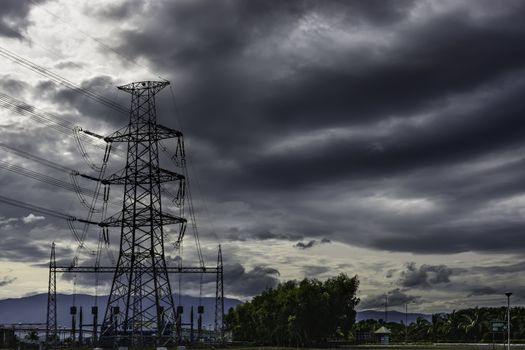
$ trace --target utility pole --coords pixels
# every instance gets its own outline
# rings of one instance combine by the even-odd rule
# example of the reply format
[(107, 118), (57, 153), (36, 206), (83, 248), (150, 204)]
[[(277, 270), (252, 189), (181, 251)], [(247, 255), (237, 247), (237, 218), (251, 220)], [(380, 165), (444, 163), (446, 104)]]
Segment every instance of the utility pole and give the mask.
[(388, 322), (388, 293), (385, 293), (385, 326)]
[(407, 344), (408, 334), (408, 303), (405, 303), (405, 344)]
[(511, 335), (511, 331), (510, 314), (510, 296), (513, 294), (510, 292), (505, 293), (505, 294), (507, 297), (508, 302), (507, 309), (507, 350), (510, 350)]

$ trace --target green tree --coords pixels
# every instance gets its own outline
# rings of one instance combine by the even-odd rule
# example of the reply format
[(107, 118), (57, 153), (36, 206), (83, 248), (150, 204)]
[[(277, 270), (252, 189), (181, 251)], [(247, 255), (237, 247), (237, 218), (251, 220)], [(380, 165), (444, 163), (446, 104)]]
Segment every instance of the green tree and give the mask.
[(282, 283), (275, 289), (268, 289), (256, 296), (250, 301), (229, 310), (225, 318), (226, 329), (232, 331), (233, 339), (252, 342), (261, 345), (288, 346), (320, 346), (326, 343), (328, 338), (342, 338), (349, 339), (352, 335), (352, 329), (356, 315), (355, 308), (359, 301), (356, 295), (359, 284), (357, 276), (350, 278), (344, 273), (323, 282), (315, 279), (305, 279), (299, 282), (293, 281)]

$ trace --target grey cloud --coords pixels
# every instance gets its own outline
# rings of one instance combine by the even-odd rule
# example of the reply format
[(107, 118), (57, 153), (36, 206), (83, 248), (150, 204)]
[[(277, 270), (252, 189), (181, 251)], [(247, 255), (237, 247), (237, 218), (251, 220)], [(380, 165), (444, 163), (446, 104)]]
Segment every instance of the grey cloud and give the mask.
[(324, 266), (312, 265), (308, 265), (310, 266), (304, 266), (303, 269), (306, 278), (316, 278), (316, 276), (321, 275), (328, 272), (332, 270), (330, 267)]
[(388, 300), (388, 306), (394, 307), (404, 305), (408, 303), (414, 302), (420, 299), (420, 296), (415, 296), (409, 295), (399, 289), (394, 289), (389, 291), (386, 295), (384, 294), (374, 295), (367, 298), (361, 301), (359, 305), (359, 309), (365, 309), (384, 308), (386, 300)]
[(134, 14), (141, 13), (145, 5), (144, 1), (136, 0), (128, 0), (130, 1), (125, 1), (119, 4), (110, 4), (105, 6), (94, 8), (87, 7), (86, 10), (88, 13), (99, 16), (106, 17), (111, 20), (122, 20), (133, 15)]
[(69, 61), (62, 61), (57, 63), (56, 63), (54, 67), (61, 70), (64, 69), (83, 69), (86, 65), (85, 63)]
[(316, 243), (316, 241), (314, 240), (310, 240), (310, 241), (306, 243), (302, 242), (299, 242), (294, 245), (294, 247), (301, 249), (305, 249), (312, 248)]
[(224, 275), (226, 290), (225, 292), (231, 295), (239, 295), (245, 297), (255, 295), (268, 288), (275, 288), (279, 282), (278, 278), (279, 272), (277, 269), (265, 266), (256, 266), (251, 270), (247, 271), (240, 263), (225, 265), (224, 270)]
[[(79, 112), (82, 116), (82, 126), (89, 130), (90, 128), (88, 123), (94, 124), (102, 120), (115, 130), (128, 123), (128, 119), (127, 115), (106, 106), (97, 101), (87, 97), (86, 95), (79, 92), (62, 86), (54, 82), (47, 80), (43, 80), (38, 83), (33, 90), (33, 98), (40, 100), (44, 100), (55, 103), (62, 110), (66, 107)], [(83, 81), (79, 84), (80, 88), (94, 92), (98, 95), (103, 96), (116, 96), (113, 98), (107, 98), (121, 105), (125, 108), (129, 105), (129, 96), (123, 93), (117, 94), (117, 87), (121, 83), (109, 76), (104, 75), (93, 77)]]
[(8, 285), (12, 283), (16, 280), (17, 280), (17, 277), (11, 277), (5, 276), (0, 279), (0, 287), (3, 287)]
[(395, 269), (389, 269), (386, 274), (386, 278), (392, 278), (395, 272), (397, 272), (397, 270)]
[(4, 75), (0, 77), (0, 89), (4, 92), (5, 92), (11, 95), (19, 95), (26, 91), (30, 86), (25, 82), (12, 77), (8, 75)]
[(311, 240), (308, 242), (297, 242), (294, 246), (295, 248), (302, 249), (308, 249), (313, 247), (316, 245), (330, 243), (332, 242), (330, 240), (326, 238), (322, 238), (321, 240)]
[[(307, 249), (326, 239), (374, 249), (421, 254), (446, 254), (469, 251), (480, 252), (519, 252), (524, 249), (522, 217), (516, 210), (497, 210), (499, 201), (525, 194), (523, 158), (523, 100), (525, 60), (523, 2), (504, 2), (497, 6), (500, 11), (488, 13), (488, 3), (459, 2), (458, 7), (443, 3), (437, 12), (416, 12), (427, 2), (399, 1), (276, 1), (182, 2), (156, 1), (148, 7), (133, 0), (85, 11), (106, 20), (123, 22), (111, 35), (119, 52), (147, 63), (161, 75), (171, 78), (178, 110), (172, 109), (170, 93), (159, 94), (157, 101), (165, 113), (158, 113), (161, 123), (174, 127), (174, 113), (183, 120), (188, 150), (214, 218), (218, 218), (217, 235), (234, 241), (276, 239), (297, 242), (298, 249)], [(58, 85), (45, 81), (33, 87), (5, 76), (1, 88), (12, 94), (32, 94), (32, 103), (56, 106), (62, 116), (76, 120), (89, 130), (101, 126), (116, 129), (127, 122), (112, 111)], [(22, 149), (65, 162), (54, 150), (75, 153), (74, 143), (56, 137), (51, 130), (37, 130), (29, 139), (16, 127), (2, 129), (2, 139)], [(20, 198), (33, 203), (55, 197), (47, 204), (58, 210), (69, 210), (67, 194), (30, 183), (33, 191), (25, 193), (28, 183), (7, 175), (0, 179), (5, 195), (23, 193)], [(457, 271), (445, 265), (413, 265), (401, 273), (400, 285), (409, 287), (446, 286)], [(6, 246), (14, 251), (0, 254), (5, 259), (45, 258), (49, 252), (30, 240), (14, 241), (22, 232), (15, 222), (6, 233)], [(246, 285), (234, 293), (245, 295), (277, 282), (277, 275), (257, 269), (246, 271), (241, 262), (231, 262), (233, 276), (246, 276)], [(115, 93), (118, 79), (109, 73), (84, 81), (81, 86), (115, 98), (126, 107), (130, 96)], [(30, 7), (24, 2), (7, 1), (6, 13), (15, 18), (26, 18)], [(475, 270), (481, 273), (506, 273), (522, 267), (518, 264)], [(246, 208), (234, 211), (223, 208), (230, 202), (246, 204)], [(4, 217), (21, 217), (29, 214), (6, 208)], [(380, 201), (367, 204), (368, 198), (392, 198), (383, 208)], [(55, 68), (75, 69), (68, 61), (59, 61)], [(84, 166), (76, 157), (68, 166)], [(394, 277), (384, 266), (375, 269)], [(26, 28), (28, 24), (21, 19), (18, 28)], [(485, 16), (474, 15), (483, 9)], [(521, 204), (507, 204), (517, 209)], [(73, 208), (81, 216), (81, 209)]]
[[(140, 31), (128, 30), (116, 33), (122, 53), (147, 59), (163, 74), (180, 76), (173, 88), (184, 113), (185, 132), (191, 144), (206, 145), (189, 151), (195, 158), (199, 174), (214, 174), (201, 177), (203, 190), (219, 208), (222, 201), (235, 200), (249, 203), (255, 216), (273, 218), (254, 223), (249, 232), (243, 230), (222, 234), (234, 240), (254, 239), (282, 239), (295, 240), (322, 235), (344, 242), (381, 249), (428, 253), (472, 250), (491, 251), (517, 247), (518, 233), (522, 228), (516, 223), (479, 227), (472, 223), (457, 227), (449, 224), (471, 213), (485, 201), (521, 190), (519, 164), (509, 165), (492, 176), (485, 172), (475, 173), (476, 181), (460, 174), (436, 177), (431, 174), (448, 174), (451, 167), (476, 160), (489, 153), (511, 151), (520, 146), (523, 129), (521, 103), (522, 29), (516, 17), (521, 5), (508, 3), (508, 11), (478, 20), (465, 14), (469, 9), (440, 12), (421, 22), (405, 21), (418, 4), (408, 1), (383, 3), (378, 7), (374, 3), (293, 1), (285, 3), (250, 2), (210, 3), (201, 2), (181, 3), (164, 2), (130, 11), (135, 1), (91, 12), (106, 18), (130, 19), (136, 14), (144, 20)], [(355, 193), (375, 190), (384, 185), (411, 196), (438, 199), (444, 209), (434, 215), (407, 215), (398, 218), (385, 215), (379, 218), (371, 212), (349, 213), (339, 208), (326, 215), (320, 206), (304, 209), (302, 191), (341, 187), (342, 191), (359, 200)], [(353, 25), (367, 33), (369, 28), (394, 33), (389, 47), (342, 46), (327, 38), (332, 30), (349, 30)], [(109, 112), (62, 88), (46, 84), (37, 92), (41, 97), (77, 109), (94, 120), (106, 119)], [(304, 147), (285, 147), (279, 152), (266, 152), (269, 145), (302, 136), (319, 134), (320, 129), (362, 128), (376, 131), (349, 137), (324, 137)], [(305, 50), (286, 51), (275, 45), (292, 34), (303, 21), (317, 29), (296, 40), (304, 43)], [(81, 84), (105, 94), (117, 83), (116, 78), (100, 76)], [(473, 108), (452, 108), (456, 98), (466, 98)], [(493, 242), (494, 232), (501, 231), (511, 240)], [(433, 116), (417, 123), (408, 122), (421, 114)], [(218, 14), (235, 19), (231, 22), (214, 21)], [(327, 52), (314, 60), (308, 59), (314, 52)], [(167, 112), (161, 121), (168, 125), (172, 122)], [(169, 96), (160, 94), (159, 102), (169, 102)], [(121, 123), (111, 115), (112, 127)], [(127, 105), (127, 96), (120, 96), (123, 105)], [(323, 28), (314, 27), (317, 22), (325, 24)], [(314, 220), (322, 214), (328, 220)], [(374, 60), (366, 59), (375, 50)], [(217, 111), (221, 112), (220, 123), (216, 119)], [(369, 230), (371, 219), (375, 227)]]
[(227, 239), (234, 241), (245, 241), (250, 239), (261, 240), (275, 239), (286, 240), (293, 240), (302, 239), (303, 237), (301, 234), (274, 232), (267, 230), (262, 229), (257, 231), (249, 230), (241, 230), (236, 227), (230, 227), (227, 231)]
[(32, 6), (45, 2), (47, 0), (33, 0), (29, 1), (7, 0), (2, 0), (2, 10), (0, 14), (0, 36), (22, 39), (24, 37), (24, 33), (26, 29), (30, 24), (28, 16)]
[(514, 264), (504, 265), (483, 266), (475, 268), (474, 271), (478, 271), (486, 274), (497, 275), (523, 272), (525, 269), (525, 261), (520, 261)]
[(406, 264), (406, 270), (401, 272), (400, 278), (398, 282), (402, 287), (419, 288), (428, 288), (436, 284), (441, 284), (450, 283), (450, 277), (454, 274), (454, 270), (444, 265), (429, 265), (423, 264), (418, 268), (414, 262)]
[(491, 287), (482, 287), (478, 288), (473, 288), (468, 295), (469, 297), (472, 296), (492, 295), (496, 294), (499, 292), (497, 290)]

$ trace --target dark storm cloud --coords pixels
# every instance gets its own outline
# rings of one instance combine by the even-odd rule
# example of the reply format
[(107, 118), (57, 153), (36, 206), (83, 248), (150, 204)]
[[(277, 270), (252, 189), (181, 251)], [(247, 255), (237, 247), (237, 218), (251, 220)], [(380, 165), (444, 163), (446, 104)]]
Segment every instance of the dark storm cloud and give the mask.
[[(117, 87), (120, 83), (109, 76), (104, 75), (90, 78), (80, 82), (78, 89), (71, 89), (51, 81), (47, 80), (43, 80), (38, 83), (33, 90), (33, 98), (39, 99), (54, 103), (63, 111), (69, 109), (71, 114), (77, 112), (81, 114), (82, 120), (82, 126), (87, 125), (87, 129), (97, 128), (102, 121), (106, 122), (114, 129), (118, 129), (127, 123), (128, 118), (127, 113), (123, 113), (107, 106), (95, 99), (89, 97), (94, 93), (116, 103), (121, 105), (125, 110), (129, 104), (129, 98), (128, 94), (119, 91)], [(88, 94), (80, 92), (86, 90)]]
[(29, 86), (30, 85), (22, 81), (14, 78), (9, 76), (10, 75), (3, 75), (0, 80), (0, 87), (1, 91), (5, 92), (11, 95), (16, 96), (21, 94), (26, 91)]
[[(229, 240), (268, 239), (307, 240), (295, 246), (305, 250), (320, 241), (320, 233), (336, 240), (382, 249), (429, 253), (447, 253), (471, 250), (500, 251), (523, 248), (519, 235), (523, 227), (519, 222), (501, 218), (480, 226), (473, 221), (458, 222), (457, 218), (472, 215), (486, 202), (525, 190), (520, 179), (524, 173), (520, 162), (502, 165), (496, 170), (475, 173), (468, 177), (450, 172), (450, 168), (499, 152), (510, 152), (521, 147), (523, 132), (521, 97), (525, 51), (521, 42), (525, 29), (518, 17), (524, 5), (510, 2), (499, 15), (478, 17), (469, 13), (475, 6), (442, 11), (422, 20), (406, 21), (420, 3), (408, 1), (368, 2), (353, 1), (227, 2), (157, 2), (149, 6), (138, 6), (134, 0), (119, 5), (90, 10), (106, 20), (141, 20), (141, 30), (127, 29), (115, 34), (122, 44), (116, 49), (134, 59), (145, 58), (163, 75), (181, 77), (172, 81), (178, 104), (182, 105), (185, 131), (192, 146), (188, 154), (196, 160), (204, 191), (216, 202), (228, 200), (250, 203), (253, 216), (273, 219), (254, 221), (249, 227), (232, 224), (220, 228)], [(358, 191), (372, 192), (383, 184), (398, 191), (392, 194), (435, 199), (446, 209), (430, 215), (377, 216), (370, 208), (352, 214), (337, 208), (329, 213), (320, 213), (322, 204), (316, 208), (300, 206), (309, 190), (339, 186), (358, 202)], [(83, 126), (96, 132), (102, 120), (115, 129), (123, 124), (115, 113), (74, 92), (45, 81), (37, 87), (34, 97), (80, 112), (84, 117)], [(129, 95), (115, 93), (116, 78), (109, 76), (97, 76), (82, 82), (81, 86), (118, 99), (126, 107)], [(350, 130), (357, 128), (363, 132), (340, 137), (322, 134), (323, 129)], [(363, 36), (356, 44), (347, 45), (337, 39), (345, 34)], [(159, 115), (164, 125), (173, 126), (171, 109)], [(307, 135), (320, 136), (294, 147), (293, 141)], [(376, 38), (378, 33), (392, 33), (387, 45)], [(169, 94), (159, 94), (159, 104), (169, 105)], [(360, 229), (373, 220), (375, 229)], [(423, 114), (431, 117), (411, 123)], [(217, 16), (231, 21), (216, 21)]]
[(416, 301), (421, 297), (409, 295), (398, 288), (389, 291), (386, 295), (382, 294), (370, 296), (360, 302), (359, 307), (362, 311), (364, 309), (385, 308), (385, 302), (388, 302), (388, 306), (392, 307), (404, 305)]
[(310, 240), (310, 241), (306, 243), (302, 242), (298, 242), (293, 246), (299, 249), (306, 249), (311, 248), (315, 245), (317, 241), (313, 240)]
[[(453, 224), (460, 217), (472, 215), (487, 201), (523, 191), (521, 163), (500, 166), (496, 176), (490, 177), (487, 170), (468, 176), (450, 172), (451, 167), (478, 160), (490, 154), (512, 151), (521, 148), (525, 124), (521, 122), (525, 50), (522, 43), (525, 27), (520, 19), (523, 3), (508, 2), (496, 15), (478, 16), (472, 13), (483, 8), (471, 4), (431, 14), (420, 11), (425, 20), (407, 20), (410, 12), (425, 4), (414, 2), (382, 2), (381, 7), (369, 2), (234, 2), (194, 2), (188, 3), (160, 2), (136, 15), (157, 20), (144, 22), (140, 30), (126, 30), (116, 34), (122, 40), (119, 50), (132, 57), (146, 57), (161, 73), (179, 77), (173, 85), (178, 102), (183, 107), (186, 133), (193, 143), (206, 146), (192, 150), (199, 161), (199, 172), (214, 175), (202, 180), (206, 192), (219, 202), (225, 200), (245, 201), (263, 216), (279, 211), (281, 227), (268, 229), (268, 221), (255, 224), (251, 232), (267, 232), (262, 236), (280, 238), (279, 232), (316, 239), (321, 231), (332, 239), (388, 250), (430, 253), (445, 253), (471, 250), (494, 251), (522, 247), (519, 235), (522, 225), (502, 218), (489, 225), (477, 225), (475, 221)], [(305, 209), (299, 205), (305, 198), (297, 193), (339, 185), (359, 202), (359, 191), (373, 191), (384, 184), (412, 196), (439, 200), (443, 209), (433, 215), (377, 216), (371, 210), (354, 214), (337, 209), (328, 214), (319, 212), (321, 207)], [(344, 45), (331, 36), (331, 30), (350, 35), (361, 34), (364, 39), (354, 45)], [(365, 130), (347, 137), (323, 136), (322, 130)], [(121, 9), (111, 9), (119, 16), (136, 16), (126, 10), (131, 3), (125, 3)], [(293, 140), (313, 134), (312, 141), (293, 146)], [(254, 238), (253, 234), (229, 234), (230, 239)], [(387, 44), (376, 38), (378, 32), (390, 35)], [(269, 152), (270, 147), (287, 141), (292, 144)], [(370, 221), (374, 222), (376, 230), (359, 230)], [(301, 211), (303, 218), (295, 220), (293, 215)], [(508, 239), (500, 241), (495, 233), (502, 234)], [(232, 21), (215, 21), (217, 15)], [(325, 220), (313, 220), (322, 214)]]
[[(118, 26), (111, 34), (119, 52), (131, 59), (149, 63), (158, 73), (171, 79), (178, 110), (171, 107), (171, 94), (165, 91), (158, 96), (160, 122), (173, 128), (177, 123), (173, 115), (183, 120), (187, 149), (217, 222), (217, 234), (230, 240), (278, 239), (298, 242), (295, 248), (306, 249), (327, 240), (386, 250), (417, 253), (494, 252), (520, 251), (524, 248), (519, 200), (500, 203), (525, 193), (523, 158), (525, 126), (522, 92), (525, 88), (524, 3), (511, 1), (498, 4), (498, 11), (485, 3), (457, 2), (457, 6), (419, 1), (155, 1), (148, 4), (132, 0), (87, 11), (103, 20), (135, 24)], [(95, 131), (118, 128), (127, 122), (115, 113), (66, 88), (44, 80), (34, 88), (6, 76), (0, 88), (21, 94), (31, 91), (35, 105), (51, 103), (87, 129)], [(409, 265), (399, 274), (388, 266), (377, 267), (404, 288), (443, 288), (458, 271), (446, 265)], [(278, 284), (278, 271), (262, 266), (247, 271), (242, 260), (227, 263), (228, 293), (247, 296)], [(41, 129), (32, 136), (39, 144), (20, 136), (23, 130), (5, 128), (2, 139), (24, 150), (81, 166), (80, 158), (67, 159), (55, 149), (63, 150), (62, 140)], [(19, 219), (1, 232), (6, 236), (3, 259), (46, 258), (48, 251), (29, 239), (16, 246), (15, 237), (23, 232), (21, 220), (30, 213), (5, 210), (2, 217)], [(129, 96), (113, 88), (122, 82), (108, 73), (85, 80), (80, 85), (129, 106)], [(28, 4), (8, 1), (6, 11), (20, 30), (27, 27)], [(5, 195), (16, 195), (25, 184), (7, 175), (0, 180)], [(21, 200), (46, 199), (55, 194), (46, 186), (20, 194)], [(478, 268), (477, 274), (512, 273), (522, 265)], [(69, 210), (70, 198), (60, 192), (51, 204), (55, 210)], [(391, 292), (395, 304), (416, 299), (398, 289)], [(469, 284), (460, 291), (477, 295), (490, 292)], [(75, 64), (56, 62), (56, 69), (75, 69)], [(382, 296), (372, 296), (367, 305), (379, 305)], [(74, 143), (66, 142), (65, 154), (75, 152)], [(322, 269), (305, 267), (305, 273), (322, 273)], [(4, 14), (0, 18), (0, 35), (8, 35), (3, 29)], [(116, 53), (104, 46), (109, 56)], [(53, 233), (41, 230), (43, 237)], [(128, 59), (123, 64), (133, 67)]]
[[(508, 149), (520, 143), (525, 129), (525, 124), (521, 122), (522, 111), (520, 103), (523, 84), (519, 84), (502, 96), (490, 99), (490, 106), (480, 101), (479, 107), (466, 113), (447, 112), (432, 121), (416, 126), (404, 125), (393, 130), (386, 136), (373, 139), (355, 138), (322, 143), (315, 148), (251, 158), (242, 164), (243, 173), (239, 173), (236, 180), (246, 179), (245, 186), (252, 188), (258, 186), (263, 190), (270, 188), (278, 188), (289, 189), (297, 186), (301, 187), (318, 184), (327, 181), (338, 181), (350, 179), (404, 175), (418, 169), (443, 166), (472, 159), (491, 151)], [(281, 170), (260, 176), (263, 171), (271, 167)], [(297, 181), (299, 173), (301, 181)]]
[(491, 287), (480, 287), (478, 288), (473, 288), (468, 295), (469, 297), (472, 296), (492, 295), (497, 294), (499, 291)]
[(422, 253), (458, 253), (472, 250), (477, 251), (492, 252), (496, 253), (501, 252), (513, 252), (517, 253), (522, 251), (525, 245), (522, 239), (522, 233), (525, 228), (524, 223), (502, 220), (500, 222), (486, 223), (479, 226), (466, 223), (462, 225), (449, 226), (445, 224), (428, 229), (423, 229), (418, 232), (418, 237), (410, 236), (405, 237), (396, 235), (388, 237), (378, 237), (371, 245), (376, 248), (394, 251), (402, 251), (406, 252), (415, 251)]
[(388, 278), (392, 278), (397, 271), (396, 269), (389, 269), (386, 273), (385, 277)]
[[(360, 71), (349, 65), (331, 69), (312, 67), (306, 67), (299, 70), (297, 80), (287, 81), (279, 90), (279, 95), (266, 105), (270, 107), (268, 114), (281, 124), (325, 126), (368, 122), (372, 119), (382, 119), (387, 115), (409, 115), (429, 107), (454, 93), (466, 92), (512, 72), (522, 70), (525, 51), (520, 43), (525, 28), (519, 25), (508, 27), (498, 21), (486, 23), (483, 27), (466, 19), (460, 14), (448, 14), (433, 19), (417, 28), (410, 28), (410, 32), (402, 33), (404, 37), (399, 46), (394, 43), (390, 51), (382, 52), (384, 59), (368, 64)], [(516, 9), (515, 17), (524, 9)], [(494, 45), (487, 45), (487, 37)], [(399, 89), (400, 84), (410, 88)], [(502, 63), (494, 67), (493, 62)], [(518, 18), (506, 18), (512, 21)], [(323, 115), (322, 120), (316, 116)]]
[(525, 290), (519, 280), (513, 283), (509, 284), (500, 286), (490, 287), (475, 287), (466, 291), (468, 292), (467, 297), (481, 297), (486, 296), (491, 297), (495, 297), (499, 296), (501, 299), (501, 304), (506, 303), (506, 299), (505, 292), (513, 292), (511, 302), (520, 304), (525, 301)]
[(265, 266), (256, 266), (251, 270), (247, 271), (240, 263), (224, 265), (224, 282), (227, 290), (226, 293), (245, 297), (252, 296), (259, 293), (268, 288), (273, 288), (277, 286), (279, 282), (278, 277), (280, 275), (277, 269)]
[(234, 241), (245, 241), (250, 239), (261, 240), (275, 239), (284, 240), (291, 240), (291, 241), (304, 238), (300, 234), (276, 232), (272, 232), (267, 230), (254, 231), (250, 230), (242, 230), (237, 227), (231, 227), (226, 231), (226, 236), (229, 240)]
[(401, 272), (400, 278), (398, 282), (403, 288), (429, 288), (434, 285), (439, 284), (445, 284), (450, 283), (450, 277), (454, 274), (454, 270), (444, 265), (428, 265), (424, 264), (418, 267), (414, 262), (406, 264), (406, 270)]
[(308, 249), (320, 244), (330, 243), (332, 241), (328, 240), (330, 239), (324, 238), (320, 240), (310, 240), (310, 241), (306, 243), (304, 242), (297, 242), (294, 246), (295, 248), (302, 249)]
[(0, 279), (0, 287), (3, 287), (8, 285), (14, 282), (17, 278), (18, 277), (13, 277), (5, 276), (1, 278)]
[(30, 24), (28, 17), (31, 7), (46, 1), (47, 0), (33, 0), (29, 1), (9, 0), (2, 0), (0, 15), (0, 36), (20, 39), (24, 36), (24, 32)]
[(94, 9), (88, 8), (86, 9), (88, 13), (102, 16), (107, 17), (112, 20), (122, 20), (128, 17), (134, 13), (140, 13), (145, 5), (144, 1), (138, 0), (129, 0), (117, 5), (111, 4), (107, 6), (102, 7), (98, 7)]
[(477, 271), (488, 274), (498, 275), (523, 272), (525, 269), (525, 261), (521, 261), (514, 264), (506, 265), (498, 265), (478, 267), (474, 269)]

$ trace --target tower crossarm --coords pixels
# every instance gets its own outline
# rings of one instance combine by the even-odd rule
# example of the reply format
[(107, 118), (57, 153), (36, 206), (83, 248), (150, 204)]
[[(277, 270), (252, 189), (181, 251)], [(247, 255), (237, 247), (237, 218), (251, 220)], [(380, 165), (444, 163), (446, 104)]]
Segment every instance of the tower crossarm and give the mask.
[(82, 128), (78, 128), (78, 131), (82, 132), (90, 136), (94, 137), (107, 142), (107, 141), (104, 136), (98, 134), (88, 130), (86, 130)]
[(126, 184), (126, 180), (128, 183), (141, 184), (148, 184), (152, 182), (152, 181), (161, 183), (184, 180), (186, 178), (182, 175), (164, 168), (156, 168), (158, 175), (156, 179), (151, 178), (148, 173), (142, 174), (137, 174), (137, 176), (134, 180), (126, 176), (125, 171), (121, 173), (116, 173), (101, 181), (106, 184), (115, 184), (122, 185)]
[(168, 81), (164, 80), (162, 81), (144, 81), (134, 82), (117, 87), (120, 90), (125, 91), (131, 93), (139, 93), (142, 91), (149, 90), (154, 95), (165, 87), (171, 83)]
[(99, 223), (99, 226), (104, 227), (119, 227), (123, 226), (144, 227), (151, 226), (153, 219), (153, 223), (160, 226), (185, 223), (188, 221), (184, 218), (176, 216), (166, 213), (156, 213), (156, 215), (152, 216), (147, 212), (137, 213), (134, 223), (123, 222), (122, 217), (122, 212), (117, 213), (119, 214), (110, 217)]
[(177, 138), (182, 136), (183, 134), (179, 131), (157, 124), (153, 123), (149, 123), (150, 127), (142, 130), (138, 132), (135, 130), (130, 130), (129, 127), (119, 130), (108, 136), (103, 139), (107, 142), (116, 142), (159, 141), (164, 139)]
[[(114, 273), (118, 269), (113, 266), (54, 266), (49, 269), (58, 273)], [(182, 267), (174, 266), (169, 266), (165, 267), (157, 267), (157, 271), (164, 271), (168, 273), (214, 273), (216, 274), (219, 269), (214, 266), (180, 266)], [(123, 271), (128, 271), (131, 269), (128, 267), (119, 267)]]
[(163, 139), (170, 138), (175, 138), (183, 136), (182, 132), (167, 127), (159, 124), (157, 124), (157, 133), (163, 136)]

